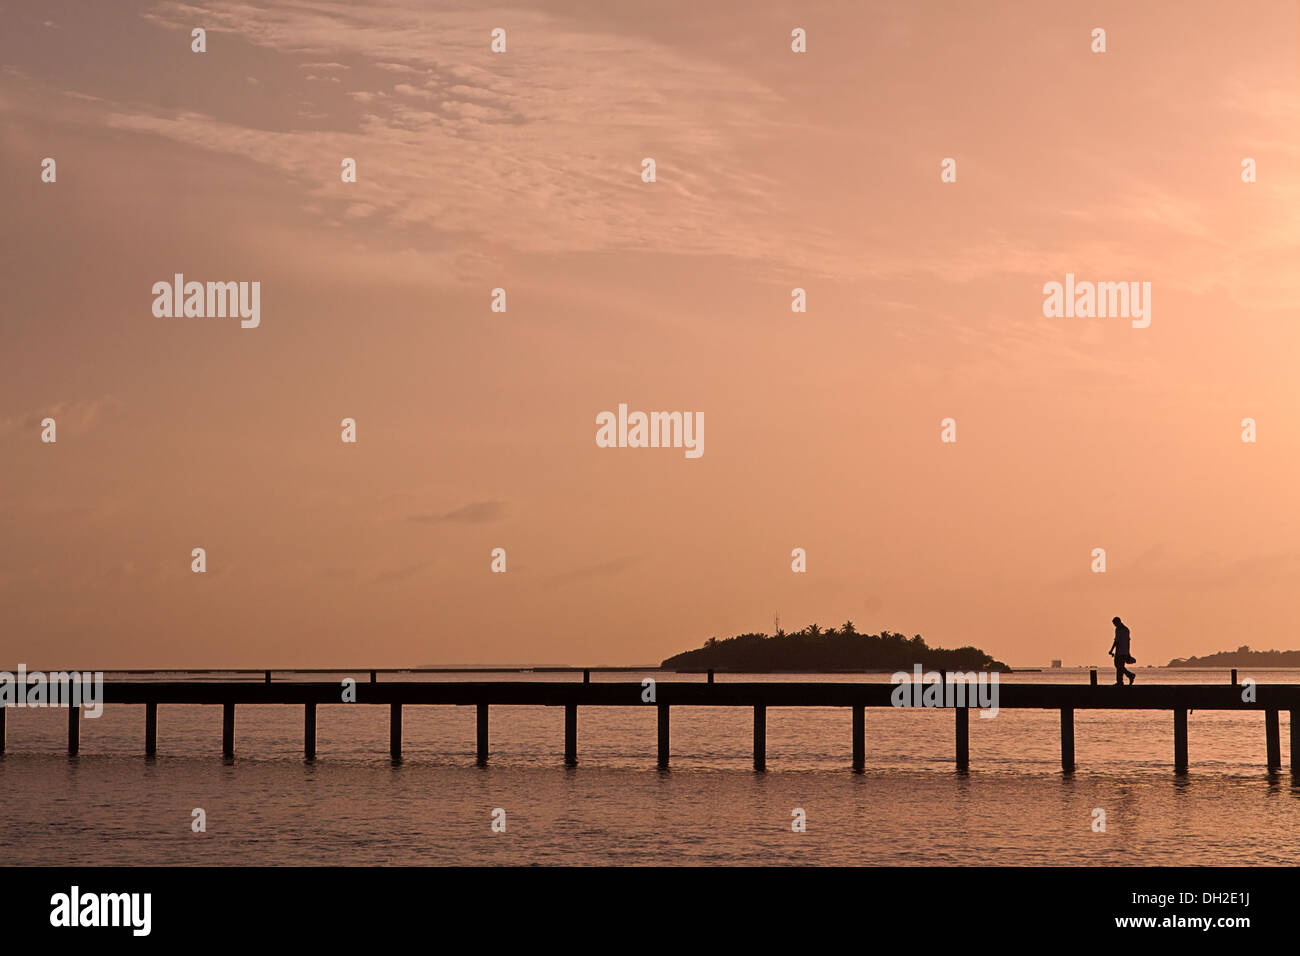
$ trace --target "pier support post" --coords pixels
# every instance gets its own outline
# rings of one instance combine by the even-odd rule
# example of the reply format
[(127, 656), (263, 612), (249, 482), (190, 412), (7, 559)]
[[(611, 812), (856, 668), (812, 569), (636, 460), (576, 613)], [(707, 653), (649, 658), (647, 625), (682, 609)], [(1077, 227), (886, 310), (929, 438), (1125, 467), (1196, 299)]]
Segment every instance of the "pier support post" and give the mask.
[(1238, 683), (1237, 669), (1232, 667), (1231, 672), (1231, 683), (1236, 686)]
[(1279, 715), (1278, 709), (1267, 709), (1265, 713), (1266, 733), (1267, 767), (1269, 773), (1281, 769), (1280, 744)]
[(863, 772), (865, 765), (865, 707), (861, 705), (852, 705), (852, 769), (856, 772)]
[(478, 703), (477, 708), (477, 756), (476, 761), (479, 766), (487, 766), (489, 753), (489, 705), (485, 703)]
[(317, 704), (313, 702), (307, 702), (304, 707), (304, 756), (306, 760), (315, 760), (317, 752)]
[(577, 765), (577, 704), (570, 703), (565, 705), (565, 754), (564, 761), (566, 766), (572, 767)]
[(224, 757), (234, 757), (235, 706), (233, 702), (224, 702), (223, 707), (222, 750)]
[(75, 756), (79, 751), (79, 742), (80, 706), (70, 706), (68, 709), (68, 753)]
[(1061, 719), (1061, 762), (1063, 772), (1069, 773), (1075, 770), (1074, 708), (1062, 708), (1060, 713)]
[(956, 767), (959, 772), (966, 772), (969, 768), (969, 707), (956, 707), (955, 712), (956, 750)]
[(766, 767), (766, 705), (754, 705), (753, 743), (753, 761), (755, 771), (765, 771)]
[(0, 753), (4, 753), (6, 748), (6, 734), (7, 730), (6, 725), (7, 707), (0, 706)]
[[(1293, 777), (1300, 778), (1300, 710), (1291, 709), (1289, 713), (1290, 766)], [(0, 722), (0, 751), (3, 747), (2, 732), (3, 724)]]
[(1188, 772), (1188, 726), (1187, 722), (1188, 714), (1186, 708), (1174, 710), (1174, 730), (1175, 772), (1180, 774)]
[(1097, 674), (1097, 670), (1093, 667), (1090, 671), (1090, 686), (1097, 686), (1098, 682)]
[(392, 702), (390, 706), (390, 756), (393, 761), (400, 761), (402, 757), (402, 703)]
[(157, 745), (157, 702), (147, 702), (146, 707), (145, 718), (145, 757), (156, 757)]
[(667, 769), (669, 764), (670, 748), (670, 707), (665, 704), (658, 704), (657, 709), (657, 764), (659, 769)]

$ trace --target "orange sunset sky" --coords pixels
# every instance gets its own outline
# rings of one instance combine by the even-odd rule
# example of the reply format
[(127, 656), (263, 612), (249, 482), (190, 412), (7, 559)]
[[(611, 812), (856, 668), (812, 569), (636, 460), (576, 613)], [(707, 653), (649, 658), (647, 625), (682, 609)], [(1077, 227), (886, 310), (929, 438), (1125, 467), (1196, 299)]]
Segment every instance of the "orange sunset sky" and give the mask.
[[(490, 663), (642, 664), (738, 632), (818, 624), (919, 633), (937, 646), (977, 645), (1010, 664), (1105, 663), (1115, 613), (1129, 622), (1141, 664), (1240, 646), (1300, 648), (1300, 87), (1297, 3), (547, 2), (517, 6), (427, 2), (0, 2), (0, 667), (347, 666)], [(705, 451), (597, 448), (595, 415), (623, 403), (634, 409), (704, 412)], [(153, 317), (151, 286), (180, 272), (189, 280), (261, 282), (261, 321)], [(1044, 282), (1085, 279), (1152, 283), (1150, 328), (1119, 318), (1044, 318)], [(341, 158), (357, 159), (358, 183), (340, 182)], [(807, 289), (808, 313), (791, 313), (791, 288)], [(358, 443), (340, 442), (342, 418), (356, 418)], [(957, 183), (940, 183), (942, 158), (957, 160)], [(490, 572), (492, 548), (506, 548), (508, 572)], [(191, 573), (192, 548), (206, 548), (208, 572)], [(492, 28), (507, 30), (507, 53), (490, 52)], [(807, 549), (808, 573), (790, 571), (794, 547)], [(193, 27), (207, 29), (207, 52), (190, 52)], [(44, 417), (57, 419), (57, 444), (40, 441)], [(807, 30), (807, 53), (790, 51), (792, 28)], [(490, 311), (494, 287), (507, 289), (508, 312)], [(1242, 183), (1242, 158), (1256, 159), (1258, 182)], [(41, 182), (42, 158), (57, 160), (57, 182)], [(945, 417), (957, 421), (957, 443), (939, 441)], [(656, 159), (657, 182), (641, 182), (642, 158)], [(1107, 52), (1090, 51), (1093, 28), (1107, 30)], [(1091, 572), (1095, 547), (1107, 549), (1107, 573)], [(1257, 420), (1258, 442), (1240, 440), (1245, 417)]]

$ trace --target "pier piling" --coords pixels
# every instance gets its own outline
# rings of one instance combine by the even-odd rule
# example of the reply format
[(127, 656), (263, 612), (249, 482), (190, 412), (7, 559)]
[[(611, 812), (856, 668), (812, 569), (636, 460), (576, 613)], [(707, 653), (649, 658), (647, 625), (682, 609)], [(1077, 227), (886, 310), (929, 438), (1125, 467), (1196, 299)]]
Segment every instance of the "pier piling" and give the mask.
[(156, 702), (148, 702), (145, 706), (145, 751), (146, 757), (155, 757), (157, 750), (157, 712), (158, 706)]
[(956, 767), (959, 772), (969, 771), (969, 707), (956, 707), (955, 712), (956, 758)]
[(753, 742), (753, 762), (755, 771), (765, 771), (766, 767), (766, 705), (754, 705)]
[(856, 772), (862, 772), (865, 767), (865, 706), (858, 704), (851, 706), (852, 716), (852, 769)]
[(657, 763), (659, 770), (667, 769), (669, 764), (670, 748), (670, 707), (665, 704), (659, 704), (657, 708)]
[(1188, 772), (1188, 713), (1186, 708), (1179, 708), (1174, 711), (1174, 732), (1175, 772), (1180, 774)]
[[(1300, 711), (1293, 709), (1289, 711), (1289, 733), (1290, 749), (1289, 760), (1292, 776), (1300, 779), (1300, 719)], [(0, 749), (4, 741), (0, 739)]]
[(565, 754), (564, 761), (566, 766), (572, 767), (577, 765), (577, 704), (565, 704)]
[(393, 761), (400, 761), (402, 757), (402, 704), (394, 701), (390, 706), (390, 756)]
[(1062, 708), (1060, 712), (1061, 720), (1061, 763), (1063, 772), (1070, 773), (1076, 769), (1075, 758), (1074, 708)]
[(80, 706), (69, 706), (68, 711), (68, 753), (75, 756), (79, 751)]
[(1267, 768), (1270, 773), (1279, 770), (1281, 766), (1279, 720), (1279, 711), (1275, 709), (1266, 709), (1265, 714), (1266, 736)]
[(227, 701), (223, 705), (222, 753), (224, 757), (233, 757), (235, 752), (234, 745), (235, 719), (235, 703)]
[(308, 701), (304, 706), (304, 759), (309, 760), (315, 760), (317, 753), (317, 703)]
[(476, 761), (479, 766), (486, 766), (489, 758), (489, 705), (485, 703), (478, 703), (477, 708), (477, 750)]

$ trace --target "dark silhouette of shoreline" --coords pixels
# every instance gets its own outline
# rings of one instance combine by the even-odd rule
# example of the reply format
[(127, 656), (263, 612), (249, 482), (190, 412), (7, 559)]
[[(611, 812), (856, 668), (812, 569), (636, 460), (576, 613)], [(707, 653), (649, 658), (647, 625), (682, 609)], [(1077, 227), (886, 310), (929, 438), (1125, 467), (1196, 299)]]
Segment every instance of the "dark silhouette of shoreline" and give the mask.
[(1248, 667), (1300, 667), (1300, 650), (1279, 651), (1275, 650), (1261, 651), (1252, 650), (1244, 645), (1233, 651), (1223, 651), (1201, 657), (1177, 658), (1171, 660), (1167, 666), (1171, 668), (1186, 667)]
[(925, 670), (997, 671), (1011, 673), (1011, 668), (977, 648), (969, 646), (955, 649), (931, 648), (919, 634), (907, 639), (903, 634), (884, 631), (877, 635), (858, 634), (851, 621), (840, 627), (823, 631), (818, 625), (812, 624), (791, 635), (779, 630), (775, 636), (759, 633), (749, 633), (722, 640), (711, 638), (699, 649), (684, 652), (665, 659), (660, 666), (664, 669), (682, 672), (703, 671), (766, 673), (785, 672), (821, 672), (825, 673), (911, 670), (917, 663)]

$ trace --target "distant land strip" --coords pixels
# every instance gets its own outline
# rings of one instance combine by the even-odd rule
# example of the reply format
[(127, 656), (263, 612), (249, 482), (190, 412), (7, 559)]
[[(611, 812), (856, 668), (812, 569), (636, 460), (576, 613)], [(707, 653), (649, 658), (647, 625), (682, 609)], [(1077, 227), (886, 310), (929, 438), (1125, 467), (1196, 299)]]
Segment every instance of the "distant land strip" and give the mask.
[(1178, 658), (1171, 660), (1167, 666), (1172, 668), (1181, 667), (1300, 667), (1300, 650), (1280, 651), (1276, 650), (1260, 651), (1251, 650), (1248, 646), (1243, 645), (1234, 651), (1222, 651), (1202, 657)]

